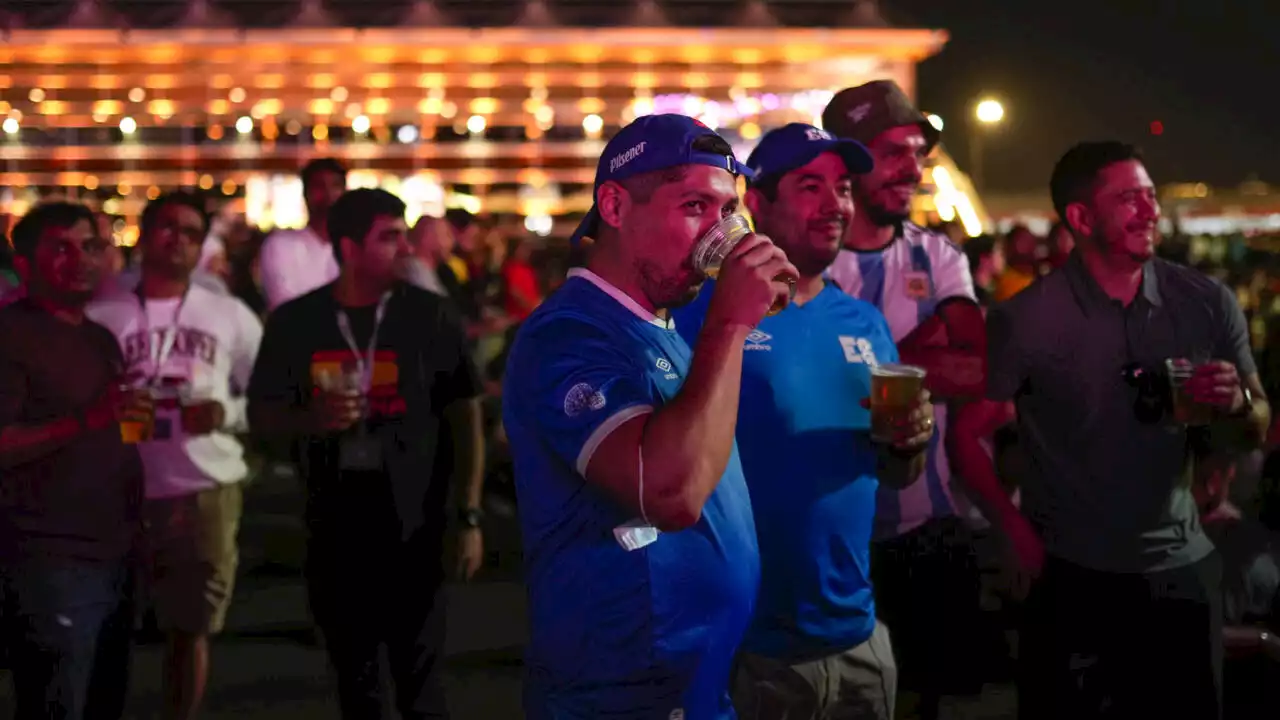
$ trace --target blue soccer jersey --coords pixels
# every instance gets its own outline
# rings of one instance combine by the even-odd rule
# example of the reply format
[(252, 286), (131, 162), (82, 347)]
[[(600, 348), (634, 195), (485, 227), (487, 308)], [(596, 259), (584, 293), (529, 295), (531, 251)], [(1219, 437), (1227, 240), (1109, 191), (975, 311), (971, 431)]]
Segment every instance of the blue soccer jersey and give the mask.
[(527, 651), (525, 709), (530, 720), (594, 720), (599, 718), (716, 720), (735, 717), (727, 695), (732, 659), (751, 617), (759, 582), (759, 559), (749, 499), (736, 447), (718, 487), (704, 506), (700, 522), (687, 530), (659, 535), (655, 542), (630, 552), (621, 546), (613, 530), (637, 518), (583, 478), (593, 453), (610, 432), (628, 420), (657, 409), (674, 398), (688, 372), (692, 353), (680, 335), (609, 284), (585, 270), (574, 270), (569, 280), (524, 323), (511, 350), (504, 382), (504, 423), (513, 454), (529, 591), (531, 636)]
[[(876, 626), (870, 573), (869, 549), (876, 508), (876, 453), (869, 439), (869, 413), (859, 402), (870, 395), (870, 365), (897, 361), (897, 351), (884, 316), (872, 305), (849, 297), (831, 284), (810, 301), (767, 318), (746, 338), (737, 437), (754, 511), (762, 566), (761, 589), (754, 619), (743, 645), (745, 651), (782, 659), (817, 657), (846, 650), (867, 640)], [(677, 329), (694, 343), (715, 284), (709, 281), (696, 301), (675, 313)]]

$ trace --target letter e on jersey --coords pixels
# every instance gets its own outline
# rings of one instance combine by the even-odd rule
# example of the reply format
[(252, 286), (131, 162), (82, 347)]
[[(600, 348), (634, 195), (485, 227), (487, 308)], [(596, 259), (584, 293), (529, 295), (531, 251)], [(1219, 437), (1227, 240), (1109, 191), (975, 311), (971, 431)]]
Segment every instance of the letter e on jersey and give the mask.
[(865, 364), (871, 366), (877, 365), (878, 363), (870, 342), (864, 338), (855, 338), (851, 336), (839, 336), (839, 340), (847, 362), (855, 364)]

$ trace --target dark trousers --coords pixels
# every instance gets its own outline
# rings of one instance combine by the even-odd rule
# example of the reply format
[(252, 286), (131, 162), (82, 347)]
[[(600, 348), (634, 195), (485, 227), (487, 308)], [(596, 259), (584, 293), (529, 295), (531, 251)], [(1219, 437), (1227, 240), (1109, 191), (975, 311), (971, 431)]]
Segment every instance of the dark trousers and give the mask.
[(1208, 720), (1221, 719), (1222, 656), (1221, 561), (1216, 553), (1191, 565), (1151, 574), (1119, 574), (1094, 571), (1050, 557), (1039, 581), (1033, 587), (1024, 608), (1024, 626), (1020, 638), (1019, 717), (1025, 720), (1073, 720), (1147, 718), (1181, 718)]
[(872, 543), (872, 572), (878, 617), (888, 626), (899, 671), (899, 687), (922, 694), (922, 716), (935, 715), (937, 700), (943, 694), (972, 694), (981, 691), (983, 670), (980, 595), (980, 580), (970, 529), (960, 518), (935, 519), (900, 537)]
[(311, 613), (322, 634), (336, 682), (343, 720), (379, 720), (389, 717), (382, 679), (381, 650), (385, 645), (396, 705), (403, 720), (449, 717), (439, 671), (445, 629), (444, 577), (439, 544), (415, 542), (374, 548), (311, 539), (306, 569)]
[[(110, 666), (127, 665), (129, 658), (127, 643), (122, 647), (110, 633), (124, 594), (126, 571), (123, 563), (33, 562), (14, 563), (0, 568), (0, 643), (6, 648), (15, 691), (15, 720), (77, 720), (105, 716), (123, 705), (123, 696), (125, 676), (111, 670)], [(91, 707), (102, 703), (110, 706), (90, 712)], [(122, 653), (123, 657), (103, 657)]]

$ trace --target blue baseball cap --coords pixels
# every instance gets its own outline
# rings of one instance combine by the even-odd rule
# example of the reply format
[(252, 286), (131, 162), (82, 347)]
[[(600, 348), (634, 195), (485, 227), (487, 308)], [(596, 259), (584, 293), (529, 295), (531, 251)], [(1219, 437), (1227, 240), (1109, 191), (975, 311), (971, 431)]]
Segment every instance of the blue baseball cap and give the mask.
[[(593, 191), (593, 198), (604, 182), (619, 181), (645, 173), (691, 164), (722, 168), (735, 175), (743, 175), (750, 179), (755, 173), (735, 158), (728, 142), (703, 123), (693, 118), (677, 114), (644, 115), (620, 130), (607, 144), (599, 160)], [(595, 202), (570, 239), (575, 246), (584, 237), (597, 237), (600, 219)]]
[(862, 174), (872, 169), (874, 162), (867, 148), (856, 140), (836, 138), (828, 132), (812, 125), (801, 123), (792, 123), (766, 133), (748, 158), (747, 165), (755, 174), (756, 181), (776, 178), (806, 165), (823, 153), (832, 152), (839, 153), (851, 174)]

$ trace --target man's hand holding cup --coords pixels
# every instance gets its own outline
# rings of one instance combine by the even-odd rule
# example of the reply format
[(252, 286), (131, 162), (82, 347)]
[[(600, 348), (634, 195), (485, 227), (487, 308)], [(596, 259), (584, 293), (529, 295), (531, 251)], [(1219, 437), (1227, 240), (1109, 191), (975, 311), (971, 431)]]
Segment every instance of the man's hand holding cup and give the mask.
[(362, 419), (364, 412), (365, 398), (356, 385), (342, 380), (336, 381), (330, 376), (324, 375), (312, 398), (310, 407), (314, 424), (320, 432), (333, 433), (346, 431)]
[[(935, 431), (935, 412), (929, 391), (920, 386), (904, 403), (875, 402), (872, 397), (861, 400), (862, 406), (872, 411), (872, 439), (891, 448), (901, 455), (913, 455), (926, 449)], [(887, 392), (884, 386), (888, 381), (877, 382), (873, 374), (873, 393), (879, 392), (890, 400), (893, 392)], [(903, 377), (895, 374), (889, 378)], [(887, 366), (893, 368), (906, 366)]]
[(929, 391), (922, 388), (910, 406), (905, 416), (893, 424), (893, 437), (890, 443), (894, 450), (906, 454), (914, 454), (924, 450), (928, 445), (935, 431), (935, 414)]
[(708, 309), (708, 320), (727, 325), (740, 325), (754, 328), (774, 307), (784, 307), (790, 299), (793, 288), (799, 276), (797, 269), (788, 261), (784, 252), (765, 236), (752, 233), (743, 238), (724, 259), (716, 271), (716, 287)]

